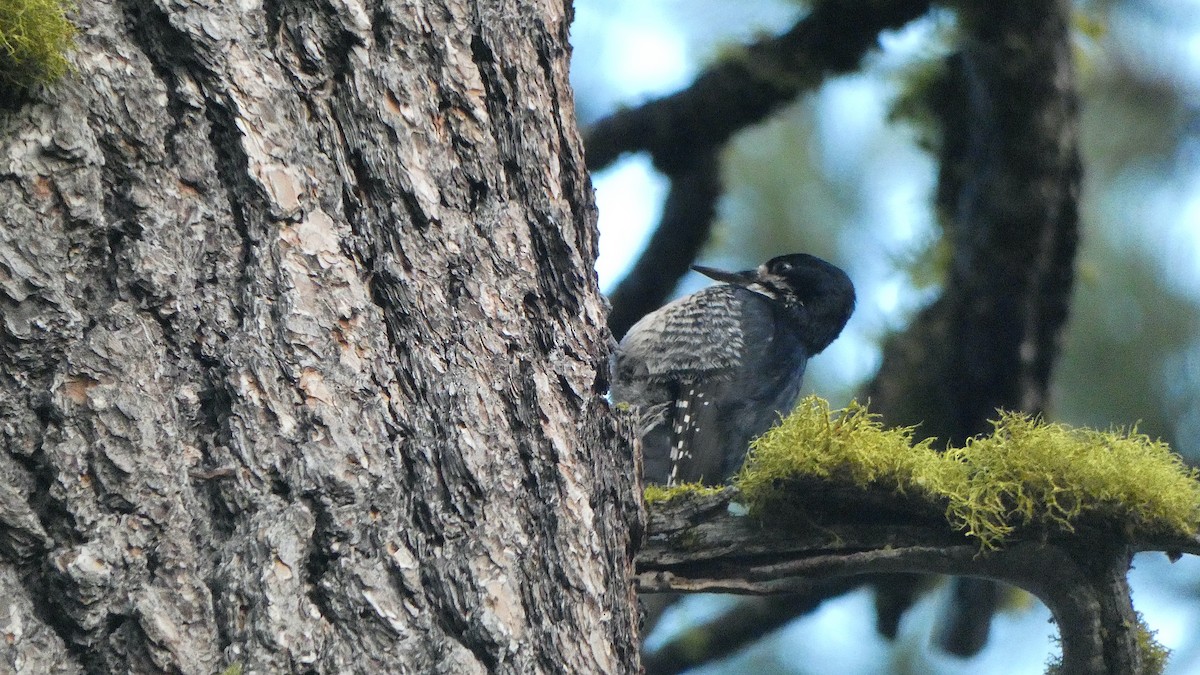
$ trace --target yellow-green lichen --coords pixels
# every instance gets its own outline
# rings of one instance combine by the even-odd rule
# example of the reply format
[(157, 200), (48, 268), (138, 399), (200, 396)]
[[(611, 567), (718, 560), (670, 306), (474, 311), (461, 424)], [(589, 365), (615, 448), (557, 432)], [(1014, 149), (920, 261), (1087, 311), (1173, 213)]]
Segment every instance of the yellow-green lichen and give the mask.
[[(1135, 612), (1137, 623), (1135, 627), (1137, 646), (1141, 655), (1142, 667), (1138, 675), (1162, 675), (1165, 671), (1171, 650), (1159, 643), (1155, 637), (1156, 631), (1150, 630), (1146, 624), (1140, 612)], [(1063, 671), (1061, 654), (1051, 658), (1047, 665), (1046, 675), (1061, 675)]]
[(1200, 518), (1200, 488), (1195, 471), (1190, 469), (1164, 444), (1136, 432), (1090, 430), (1045, 423), (1020, 414), (1004, 413), (994, 424), (993, 435), (972, 440), (964, 448), (948, 451), (946, 459), (970, 466), (971, 476), (966, 493), (952, 498), (947, 514), (953, 524), (962, 526), (988, 544), (1002, 540), (1017, 527), (1034, 524), (1070, 531), (1083, 515), (1095, 515), (1131, 534), (1194, 534)]
[(760, 511), (770, 503), (784, 496), (781, 482), (789, 478), (810, 477), (838, 482), (865, 489), (880, 487), (904, 494), (936, 494), (944, 491), (944, 486), (965, 482), (965, 467), (948, 462), (933, 449), (929, 440), (913, 443), (913, 428), (885, 429), (865, 407), (854, 401), (844, 410), (831, 412), (828, 403), (817, 397), (811, 396), (804, 399), (789, 417), (754, 442), (746, 463), (734, 479), (752, 512)]
[(788, 504), (788, 479), (813, 478), (864, 489), (883, 490), (923, 499), (944, 510), (950, 523), (978, 539), (984, 548), (996, 547), (1017, 528), (1030, 525), (1070, 531), (1082, 516), (1094, 516), (1130, 534), (1195, 534), (1200, 518), (1200, 483), (1194, 470), (1189, 470), (1166, 445), (1134, 432), (1075, 429), (1013, 413), (1002, 413), (991, 436), (974, 439), (965, 448), (936, 452), (928, 440), (914, 442), (912, 428), (886, 429), (859, 403), (833, 413), (825, 401), (809, 396), (782, 423), (754, 442), (747, 463), (734, 479), (752, 513), (765, 514)]
[(1142, 656), (1142, 672), (1146, 675), (1160, 675), (1165, 672), (1166, 667), (1171, 651), (1156, 640), (1156, 631), (1150, 630), (1139, 612), (1137, 614), (1137, 643)]
[(653, 484), (645, 486), (644, 498), (647, 503), (654, 503), (665, 502), (684, 494), (713, 495), (725, 489), (721, 486), (708, 486), (698, 483), (685, 483), (669, 487)]
[(62, 0), (0, 0), (0, 88), (24, 89), (39, 83), (50, 82), (62, 77), (68, 70), (67, 52), (73, 47), (76, 30), (65, 15), (69, 6)]

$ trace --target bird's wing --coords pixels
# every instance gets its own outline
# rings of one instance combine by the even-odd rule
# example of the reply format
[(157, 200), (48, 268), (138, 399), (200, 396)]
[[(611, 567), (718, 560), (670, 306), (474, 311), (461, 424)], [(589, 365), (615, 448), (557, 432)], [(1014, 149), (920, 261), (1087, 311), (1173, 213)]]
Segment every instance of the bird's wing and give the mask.
[(629, 330), (619, 347), (617, 359), (618, 379), (622, 376), (622, 368), (635, 378), (643, 379), (691, 377), (700, 378), (727, 375), (740, 362), (745, 343), (742, 316), (749, 292), (732, 286), (724, 285), (708, 288), (669, 304), (644, 317)]
[(728, 396), (736, 374), (752, 359), (746, 353), (746, 330), (770, 330), (769, 308), (750, 291), (732, 286), (715, 286), (684, 298), (649, 314), (631, 328), (618, 348), (613, 393), (615, 401), (626, 401), (645, 411), (654, 411), (654, 419), (643, 426), (644, 477), (650, 482), (672, 485), (685, 482), (719, 483), (725, 478), (726, 454), (732, 450), (721, 446), (728, 438), (722, 427), (720, 402)]

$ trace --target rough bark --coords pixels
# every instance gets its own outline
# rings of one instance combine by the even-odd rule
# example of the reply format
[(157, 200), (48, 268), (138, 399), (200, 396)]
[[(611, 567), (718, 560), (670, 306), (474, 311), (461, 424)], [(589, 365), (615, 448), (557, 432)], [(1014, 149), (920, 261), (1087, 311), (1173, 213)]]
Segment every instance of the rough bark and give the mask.
[(594, 213), (567, 81), (569, 7), (549, 2), (352, 2), (180, 3), (118, 0), (81, 3), (75, 16), (82, 31), (73, 76), (5, 116), (0, 125), (0, 589), (5, 598), (0, 663), (23, 672), (217, 672), (237, 662), (249, 672), (629, 672), (637, 669), (635, 607), (628, 575), (641, 509), (631, 451), (603, 400), (609, 338), (594, 274)]

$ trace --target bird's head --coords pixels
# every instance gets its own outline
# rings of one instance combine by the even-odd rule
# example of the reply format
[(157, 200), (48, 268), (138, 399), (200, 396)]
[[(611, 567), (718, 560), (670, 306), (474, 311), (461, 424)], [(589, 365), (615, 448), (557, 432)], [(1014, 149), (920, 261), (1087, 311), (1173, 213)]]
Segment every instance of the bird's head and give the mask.
[(744, 287), (798, 311), (802, 322), (802, 335), (811, 355), (820, 352), (839, 334), (852, 313), (855, 305), (855, 292), (852, 282), (843, 270), (827, 261), (808, 254), (799, 253), (775, 257), (754, 270), (729, 272), (696, 265), (693, 269), (715, 280)]

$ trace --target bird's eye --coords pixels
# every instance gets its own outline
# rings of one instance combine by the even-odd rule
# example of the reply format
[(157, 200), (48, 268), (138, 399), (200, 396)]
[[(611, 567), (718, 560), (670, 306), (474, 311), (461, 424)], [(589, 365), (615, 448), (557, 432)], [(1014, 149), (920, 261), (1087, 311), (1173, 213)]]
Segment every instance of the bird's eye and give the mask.
[(785, 261), (781, 261), (775, 265), (775, 273), (787, 273), (792, 271), (793, 267), (791, 263)]

